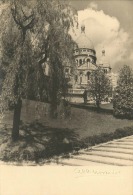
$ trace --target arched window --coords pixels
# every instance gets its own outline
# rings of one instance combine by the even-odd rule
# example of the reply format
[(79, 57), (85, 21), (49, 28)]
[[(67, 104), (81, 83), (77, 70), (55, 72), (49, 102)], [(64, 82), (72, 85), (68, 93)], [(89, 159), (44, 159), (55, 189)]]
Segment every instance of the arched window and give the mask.
[(79, 81), (78, 80), (78, 76), (76, 74), (75, 76), (75, 82)]
[(90, 59), (87, 59), (88, 64), (90, 61)]
[(90, 74), (92, 73), (88, 72), (87, 73), (87, 78), (89, 81), (90, 78)]
[(79, 60), (79, 65), (82, 65), (82, 59)]

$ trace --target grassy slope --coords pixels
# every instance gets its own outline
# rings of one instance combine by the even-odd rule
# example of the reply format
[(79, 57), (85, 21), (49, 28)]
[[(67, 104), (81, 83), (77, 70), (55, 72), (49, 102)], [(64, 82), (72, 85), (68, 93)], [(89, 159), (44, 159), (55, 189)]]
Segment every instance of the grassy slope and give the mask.
[[(41, 123), (52, 128), (63, 128), (72, 129), (77, 133), (78, 133), (81, 138), (87, 137), (88, 136), (97, 135), (103, 133), (108, 133), (113, 132), (118, 128), (122, 128), (128, 126), (133, 126), (133, 120), (121, 119), (117, 119), (115, 118), (111, 115), (103, 113), (99, 113), (92, 111), (91, 111), (84, 109), (76, 108), (72, 108), (71, 117), (68, 119), (62, 120), (59, 119), (55, 120), (51, 120), (47, 117), (43, 115), (41, 117), (39, 120)], [(35, 119), (34, 114), (34, 113), (26, 113), (22, 111), (21, 120), (29, 123)], [(5, 124), (6, 123), (12, 124), (12, 113), (8, 114), (7, 114), (4, 120)]]
[[(96, 143), (100, 143), (109, 140), (110, 138), (113, 139), (113, 134), (117, 138), (121, 137), (121, 132), (114, 133), (116, 129), (121, 128), (128, 126), (133, 126), (133, 120), (126, 120), (116, 119), (111, 115), (90, 111), (83, 109), (76, 108), (72, 108), (71, 118), (64, 120), (56, 119), (58, 120), (50, 120), (46, 117), (42, 116), (40, 120), (43, 125), (36, 123), (29, 124), (25, 125), (21, 125), (20, 130), (20, 139), (18, 143), (12, 143), (10, 137), (11, 129), (1, 128), (0, 133), (0, 157), (5, 160), (20, 160), (24, 159), (35, 160), (37, 161), (40, 157), (44, 158), (49, 156), (53, 156), (55, 154), (59, 154), (67, 151), (72, 149), (74, 145), (81, 145), (82, 141), (88, 142), (92, 145)], [(22, 110), (22, 121), (30, 123), (34, 118), (34, 112), (27, 116)], [(12, 113), (6, 115), (4, 121), (11, 124)], [(130, 127), (129, 135), (133, 133), (133, 129)], [(123, 130), (127, 132), (127, 129)], [(122, 133), (123, 135), (125, 136), (127, 135)], [(68, 141), (68, 144), (64, 143)], [(103, 133), (107, 135), (103, 135)], [(102, 134), (101, 136), (98, 135)]]
[(63, 128), (74, 129), (76, 133), (78, 133), (81, 138), (84, 138), (89, 136), (96, 135), (103, 133), (107, 133), (114, 132), (116, 129), (121, 127), (122, 128), (128, 126), (133, 126), (133, 122), (132, 120), (122, 119), (124, 120), (114, 118), (112, 115), (105, 114), (103, 113), (99, 113), (82, 109), (76, 108), (72, 108), (72, 114), (71, 119), (63, 120), (59, 120), (50, 121), (45, 118), (43, 121), (49, 126), (52, 127)]

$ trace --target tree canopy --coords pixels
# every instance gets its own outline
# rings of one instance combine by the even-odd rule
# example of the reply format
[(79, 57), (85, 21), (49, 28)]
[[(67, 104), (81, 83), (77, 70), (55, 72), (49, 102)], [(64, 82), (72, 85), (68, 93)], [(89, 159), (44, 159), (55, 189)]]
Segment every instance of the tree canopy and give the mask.
[(118, 117), (127, 118), (133, 118), (133, 71), (129, 66), (125, 65), (121, 68), (121, 69), (119, 73), (118, 81), (117, 83), (117, 87), (115, 91), (114, 97), (114, 101), (113, 105), (114, 109), (114, 115)]
[(88, 85), (90, 94), (99, 109), (101, 101), (103, 101), (105, 98), (110, 96), (111, 92), (111, 82), (109, 78), (104, 72), (102, 68), (99, 67), (91, 73), (89, 83)]
[[(66, 84), (64, 71), (64, 67), (67, 63), (71, 63), (73, 59), (73, 47), (74, 43), (69, 33), (70, 28), (73, 28), (76, 18), (75, 16), (76, 12), (67, 4), (57, 0), (35, 0), (29, 1), (23, 0), (15, 0), (10, 3), (9, 1), (5, 6), (6, 8), (5, 10), (3, 6), (1, 21), (2, 30), (1, 28), (2, 45), (1, 49), (2, 67), (6, 74), (3, 84), (2, 94), (2, 98), (4, 101), (7, 108), (10, 102), (19, 113), (17, 116), (21, 115), (20, 114), (21, 106), (17, 104), (21, 104), (22, 99), (27, 97), (30, 89), (29, 84), (32, 83), (32, 87), (38, 99), (42, 100), (42, 97), (49, 98), (53, 110), (52, 113), (56, 110), (57, 104), (60, 96), (64, 91)], [(46, 62), (49, 66), (49, 78), (44, 73), (43, 68), (46, 64)], [(18, 122), (20, 120), (19, 116)]]

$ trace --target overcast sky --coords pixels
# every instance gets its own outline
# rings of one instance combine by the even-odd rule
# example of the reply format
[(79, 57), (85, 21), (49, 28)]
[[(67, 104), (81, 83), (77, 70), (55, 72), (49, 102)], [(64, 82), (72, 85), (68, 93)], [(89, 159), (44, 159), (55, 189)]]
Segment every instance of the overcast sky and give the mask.
[(74, 34), (72, 35), (75, 40), (80, 34), (81, 30), (80, 29), (82, 23), (86, 26), (86, 35), (90, 38), (94, 45), (97, 55), (98, 61), (100, 60), (102, 49), (104, 48), (106, 52), (106, 55), (114, 73), (116, 71), (125, 64), (129, 65), (133, 68), (133, 0), (98, 0), (94, 1), (88, 0), (89, 1), (83, 0), (71, 0), (70, 2), (73, 7), (78, 10), (79, 29), (76, 29), (76, 35)]
[(79, 36), (80, 32), (80, 27), (82, 23), (85, 24), (86, 28), (86, 35), (91, 39), (94, 44), (95, 49), (97, 53), (98, 60), (100, 59), (101, 53), (102, 48), (104, 47), (106, 51), (106, 56), (108, 57), (110, 64), (112, 67), (114, 72), (118, 70), (122, 65), (126, 64), (132, 66), (133, 66), (133, 1), (131, 0), (104, 0), (90, 1), (72, 0), (71, 5), (78, 10), (79, 30), (76, 31), (76, 35), (73, 35), (74, 39), (75, 39)]

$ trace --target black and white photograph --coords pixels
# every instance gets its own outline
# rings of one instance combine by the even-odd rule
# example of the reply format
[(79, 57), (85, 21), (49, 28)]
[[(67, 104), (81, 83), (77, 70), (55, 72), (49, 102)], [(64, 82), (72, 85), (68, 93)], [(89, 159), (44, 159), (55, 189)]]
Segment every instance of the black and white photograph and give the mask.
[[(133, 168), (133, 0), (36, 0), (0, 0), (0, 164), (9, 167), (31, 167), (35, 168), (40, 167), (73, 168), (77, 177), (79, 177), (83, 174), (82, 170), (87, 173), (86, 166), (92, 168), (101, 167), (101, 169), (107, 168), (113, 171), (117, 166), (118, 169)], [(133, 185), (132, 188), (132, 193), (113, 193), (108, 195), (129, 195), (133, 194)], [(65, 193), (56, 193), (56, 188), (54, 193), (49, 192), (48, 195), (65, 195)], [(0, 194), (5, 195), (21, 195), (9, 192)], [(96, 194), (87, 193), (90, 195), (105, 195), (99, 192)], [(41, 195), (46, 193), (39, 192), (35, 195)], [(72, 195), (82, 195), (74, 192)]]

